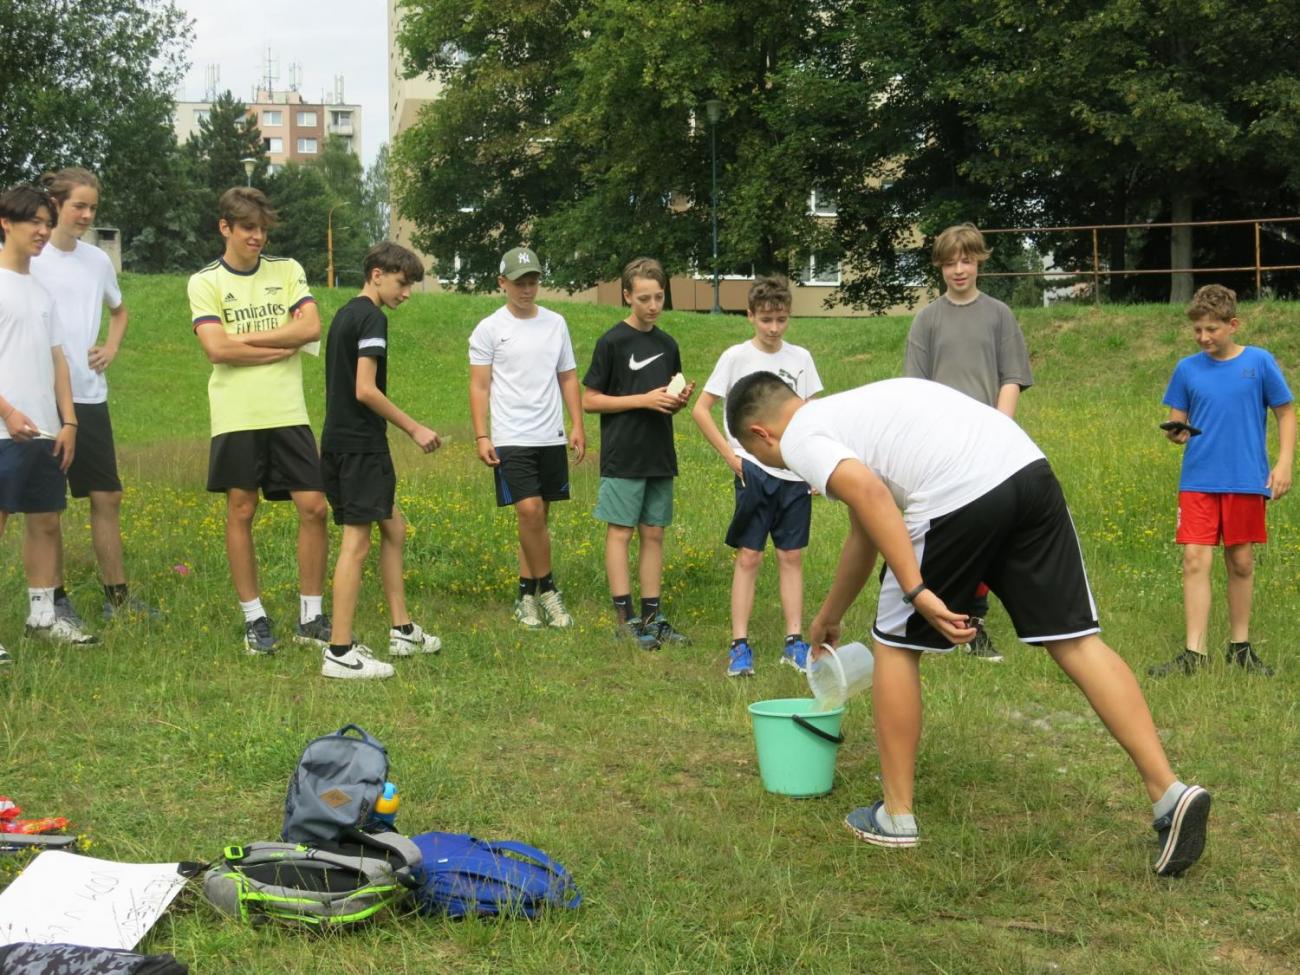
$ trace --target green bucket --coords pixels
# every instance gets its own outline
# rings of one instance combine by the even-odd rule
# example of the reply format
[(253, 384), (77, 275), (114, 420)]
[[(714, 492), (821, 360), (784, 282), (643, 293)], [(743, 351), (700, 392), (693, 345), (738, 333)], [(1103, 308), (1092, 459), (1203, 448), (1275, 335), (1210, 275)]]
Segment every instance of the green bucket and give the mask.
[(810, 698), (762, 700), (749, 706), (762, 781), (766, 791), (794, 797), (811, 797), (828, 794), (832, 789), (837, 749), (844, 739), (839, 733), (844, 710), (842, 706), (828, 711), (819, 711), (817, 702)]

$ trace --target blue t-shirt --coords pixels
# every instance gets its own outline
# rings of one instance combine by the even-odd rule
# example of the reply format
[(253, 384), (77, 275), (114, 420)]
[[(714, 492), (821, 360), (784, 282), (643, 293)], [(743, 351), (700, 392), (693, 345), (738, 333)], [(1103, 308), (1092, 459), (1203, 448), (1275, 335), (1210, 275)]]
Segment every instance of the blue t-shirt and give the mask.
[(1204, 432), (1191, 438), (1185, 447), (1179, 489), (1185, 491), (1270, 495), (1267, 485), (1269, 469), (1266, 445), (1266, 411), (1290, 403), (1293, 397), (1272, 354), (1257, 347), (1244, 347), (1240, 355), (1222, 362), (1202, 352), (1181, 360), (1176, 366), (1164, 397), (1165, 406), (1188, 413), (1188, 423)]

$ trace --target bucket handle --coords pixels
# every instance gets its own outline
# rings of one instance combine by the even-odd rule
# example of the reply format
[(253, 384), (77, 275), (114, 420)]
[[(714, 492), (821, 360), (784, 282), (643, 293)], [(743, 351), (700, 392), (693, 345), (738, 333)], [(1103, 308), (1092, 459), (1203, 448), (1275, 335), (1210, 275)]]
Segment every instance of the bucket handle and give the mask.
[(812, 733), (818, 737), (837, 745), (843, 744), (845, 740), (844, 735), (831, 734), (819, 728), (800, 715), (796, 714), (789, 715), (797, 725)]

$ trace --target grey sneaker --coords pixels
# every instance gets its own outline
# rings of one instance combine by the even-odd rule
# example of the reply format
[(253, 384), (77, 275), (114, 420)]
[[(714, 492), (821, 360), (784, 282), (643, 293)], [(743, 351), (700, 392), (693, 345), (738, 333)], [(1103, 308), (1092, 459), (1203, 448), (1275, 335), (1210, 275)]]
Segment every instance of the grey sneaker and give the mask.
[(158, 609), (147, 604), (135, 597), (130, 596), (122, 603), (116, 605), (106, 599), (104, 603), (101, 616), (106, 623), (115, 620), (129, 621), (133, 620), (154, 621), (162, 619), (164, 614)]
[(77, 612), (69, 597), (66, 595), (54, 598), (54, 610), (56, 619), (63, 619), (68, 620), (80, 628), (84, 627), (84, 621)]
[(330, 643), (332, 629), (329, 616), (322, 612), (306, 623), (299, 623), (296, 628), (294, 638), (295, 642), (306, 645), (327, 648)]
[(27, 636), (67, 645), (91, 645), (99, 643), (98, 638), (84, 629), (84, 624), (77, 620), (56, 616), (49, 625), (34, 625), (30, 621), (26, 624), (25, 631)]
[(563, 602), (560, 592), (556, 589), (543, 593), (539, 593), (537, 599), (547, 624), (555, 628), (565, 628), (572, 627), (574, 622)]
[(277, 643), (273, 635), (271, 620), (265, 615), (245, 624), (245, 650), (248, 655), (272, 655), (276, 653)]
[(660, 649), (660, 643), (654, 631), (644, 626), (640, 617), (633, 617), (625, 622), (619, 623), (615, 630), (615, 636), (617, 640), (635, 642), (642, 650), (653, 651)]
[(1153, 822), (1153, 829), (1157, 831), (1159, 850), (1152, 869), (1160, 876), (1178, 876), (1198, 860), (1205, 846), (1208, 818), (1212, 802), (1210, 794), (1200, 786), (1190, 784), (1180, 796), (1171, 812)]
[(977, 624), (975, 638), (969, 643), (965, 645), (964, 650), (967, 655), (986, 662), (1002, 662), (1004, 658), (996, 649), (993, 642), (982, 624)]
[(527, 594), (518, 598), (514, 606), (513, 617), (516, 622), (529, 629), (540, 629), (545, 625), (543, 620), (541, 607), (537, 596), (533, 594)]
[(1251, 644), (1247, 641), (1239, 644), (1230, 643), (1226, 652), (1226, 659), (1228, 663), (1240, 667), (1249, 673), (1267, 677), (1274, 674), (1273, 668), (1266, 664), (1257, 656)]
[(404, 633), (396, 627), (390, 628), (388, 652), (393, 656), (409, 656), (419, 654), (436, 654), (441, 650), (442, 644), (439, 637), (425, 632), (418, 624), (413, 624), (413, 631), (408, 634)]
[(681, 645), (690, 645), (691, 641), (689, 637), (674, 628), (665, 616), (658, 611), (645, 625), (645, 629), (656, 637), (659, 644), (671, 643)]
[(1148, 668), (1148, 674), (1153, 677), (1161, 678), (1175, 674), (1190, 675), (1209, 666), (1207, 654), (1199, 654), (1189, 649), (1184, 649), (1169, 661)]

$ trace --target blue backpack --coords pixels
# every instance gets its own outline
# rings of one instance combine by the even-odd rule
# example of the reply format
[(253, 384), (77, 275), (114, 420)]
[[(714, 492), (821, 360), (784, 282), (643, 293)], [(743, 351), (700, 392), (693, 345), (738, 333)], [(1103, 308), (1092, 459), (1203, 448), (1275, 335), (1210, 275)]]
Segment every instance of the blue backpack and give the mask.
[(545, 907), (577, 908), (582, 897), (565, 868), (534, 847), (511, 841), (484, 841), (469, 835), (434, 831), (410, 837), (422, 854), (426, 880), (415, 893), (419, 909), (424, 914), (445, 914), (451, 917), (513, 915), (535, 918)]

